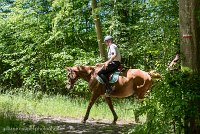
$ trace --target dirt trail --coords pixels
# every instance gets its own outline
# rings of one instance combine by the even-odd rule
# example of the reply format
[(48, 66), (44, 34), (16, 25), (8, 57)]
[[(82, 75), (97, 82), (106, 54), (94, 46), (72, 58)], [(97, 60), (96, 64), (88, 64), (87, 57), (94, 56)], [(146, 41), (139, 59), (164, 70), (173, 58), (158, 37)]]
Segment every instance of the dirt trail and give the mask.
[(61, 134), (123, 134), (127, 134), (129, 130), (133, 129), (136, 125), (137, 124), (120, 121), (118, 121), (116, 125), (112, 125), (111, 122), (104, 120), (88, 120), (86, 124), (81, 123), (81, 119), (70, 118), (56, 117), (44, 117), (30, 116), (20, 115), (20, 118), (26, 119), (30, 119), (34, 122), (36, 123), (39, 122), (44, 122), (49, 125), (47, 126), (51, 126), (55, 127), (57, 132)]

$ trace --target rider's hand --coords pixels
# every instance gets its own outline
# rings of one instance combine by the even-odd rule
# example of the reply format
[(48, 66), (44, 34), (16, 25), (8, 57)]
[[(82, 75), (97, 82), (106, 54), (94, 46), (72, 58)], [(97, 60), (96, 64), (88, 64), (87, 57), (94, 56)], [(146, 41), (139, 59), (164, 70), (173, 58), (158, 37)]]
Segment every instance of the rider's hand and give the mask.
[(104, 65), (104, 66), (106, 69), (109, 63), (109, 61), (106, 61)]
[(98, 63), (94, 66), (98, 67), (104, 65), (102, 63)]

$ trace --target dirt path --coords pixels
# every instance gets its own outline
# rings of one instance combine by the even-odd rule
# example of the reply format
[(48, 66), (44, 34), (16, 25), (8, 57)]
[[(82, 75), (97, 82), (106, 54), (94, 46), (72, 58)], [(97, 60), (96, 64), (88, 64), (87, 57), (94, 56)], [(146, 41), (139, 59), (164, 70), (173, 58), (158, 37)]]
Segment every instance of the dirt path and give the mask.
[(136, 125), (136, 124), (120, 121), (118, 121), (116, 125), (112, 125), (109, 121), (103, 120), (88, 120), (86, 124), (81, 123), (81, 119), (70, 118), (54, 117), (42, 117), (30, 116), (20, 115), (20, 118), (26, 119), (30, 119), (34, 122), (36, 123), (41, 122), (45, 122), (45, 125), (46, 123), (48, 127), (50, 126), (54, 126), (52, 127), (56, 128), (56, 131), (61, 134), (123, 134), (127, 134), (129, 130), (133, 129)]

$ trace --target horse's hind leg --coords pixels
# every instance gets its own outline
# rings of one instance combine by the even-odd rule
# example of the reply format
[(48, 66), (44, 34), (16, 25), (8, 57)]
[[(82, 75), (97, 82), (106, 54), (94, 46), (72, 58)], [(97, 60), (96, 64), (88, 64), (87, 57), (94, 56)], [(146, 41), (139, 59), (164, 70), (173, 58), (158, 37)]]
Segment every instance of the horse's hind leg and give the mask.
[(110, 97), (105, 97), (105, 99), (114, 117), (114, 119), (112, 123), (112, 124), (116, 124), (116, 122), (118, 118), (118, 117), (115, 111)]
[(93, 105), (96, 100), (100, 95), (92, 94), (92, 96), (90, 100), (89, 105), (88, 105), (86, 113), (83, 120), (82, 119), (82, 123), (85, 123), (89, 116), (90, 111)]

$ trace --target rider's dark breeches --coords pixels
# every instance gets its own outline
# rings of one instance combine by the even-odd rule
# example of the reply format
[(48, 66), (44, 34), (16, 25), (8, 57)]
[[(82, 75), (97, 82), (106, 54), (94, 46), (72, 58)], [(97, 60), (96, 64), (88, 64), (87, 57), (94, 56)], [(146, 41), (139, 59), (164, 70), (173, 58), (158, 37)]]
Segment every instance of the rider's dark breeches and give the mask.
[(106, 87), (109, 91), (111, 88), (111, 87), (108, 80), (109, 75), (113, 73), (119, 68), (120, 64), (120, 62), (116, 61), (114, 61), (108, 65), (107, 68), (103, 68), (98, 72), (98, 76), (102, 78), (102, 79), (106, 85)]

